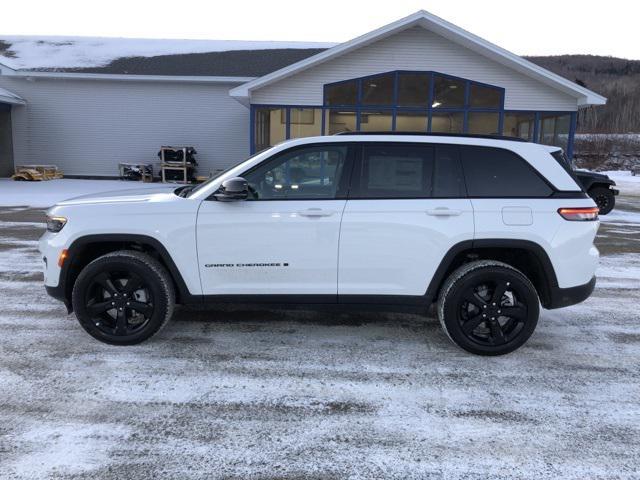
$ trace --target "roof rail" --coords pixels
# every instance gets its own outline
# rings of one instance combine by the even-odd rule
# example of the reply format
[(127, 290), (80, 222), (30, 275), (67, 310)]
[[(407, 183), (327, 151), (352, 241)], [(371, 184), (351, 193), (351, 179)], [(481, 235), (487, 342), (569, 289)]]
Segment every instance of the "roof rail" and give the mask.
[(374, 135), (423, 136), (446, 137), (469, 138), (503, 140), (521, 142), (528, 142), (527, 140), (519, 137), (513, 137), (501, 135), (466, 134), (456, 133), (417, 132), (403, 131), (384, 132), (386, 131), (370, 131), (364, 132), (352, 131), (335, 133), (334, 135), (343, 135), (347, 136), (356, 135)]

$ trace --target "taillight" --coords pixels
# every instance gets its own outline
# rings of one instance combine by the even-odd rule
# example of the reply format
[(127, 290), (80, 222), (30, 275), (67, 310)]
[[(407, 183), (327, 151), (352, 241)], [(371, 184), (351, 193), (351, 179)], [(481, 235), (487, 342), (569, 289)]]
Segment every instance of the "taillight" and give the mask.
[(558, 212), (565, 220), (574, 221), (594, 221), (598, 219), (599, 207), (580, 207), (578, 208), (560, 208)]

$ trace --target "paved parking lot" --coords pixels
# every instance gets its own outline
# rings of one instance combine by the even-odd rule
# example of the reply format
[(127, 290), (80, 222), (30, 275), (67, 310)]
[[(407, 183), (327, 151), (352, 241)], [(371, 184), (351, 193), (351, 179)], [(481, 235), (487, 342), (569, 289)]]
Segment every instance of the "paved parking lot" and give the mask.
[(483, 358), (467, 354), (449, 343), (434, 318), (394, 314), (334, 314), (300, 311), (264, 311), (242, 307), (199, 311), (179, 309), (175, 320), (153, 340), (137, 347), (119, 348), (101, 344), (84, 333), (62, 306), (45, 295), (35, 243), (42, 230), (42, 210), (0, 208), (0, 478), (59, 479), (131, 478), (344, 479), (396, 478), (401, 479), (640, 478), (640, 196), (624, 195), (614, 213), (605, 220), (597, 242), (604, 256), (595, 295), (582, 305), (543, 313), (536, 333), (522, 350), (501, 358)]

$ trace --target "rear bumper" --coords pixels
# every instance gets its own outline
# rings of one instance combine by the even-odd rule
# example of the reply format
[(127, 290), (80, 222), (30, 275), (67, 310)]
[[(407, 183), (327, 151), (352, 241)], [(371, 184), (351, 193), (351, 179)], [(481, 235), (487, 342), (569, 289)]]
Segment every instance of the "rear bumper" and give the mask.
[(596, 278), (594, 275), (590, 281), (582, 285), (568, 288), (552, 287), (550, 291), (550, 300), (548, 305), (544, 305), (546, 309), (555, 309), (577, 304), (587, 299), (592, 293), (596, 284)]

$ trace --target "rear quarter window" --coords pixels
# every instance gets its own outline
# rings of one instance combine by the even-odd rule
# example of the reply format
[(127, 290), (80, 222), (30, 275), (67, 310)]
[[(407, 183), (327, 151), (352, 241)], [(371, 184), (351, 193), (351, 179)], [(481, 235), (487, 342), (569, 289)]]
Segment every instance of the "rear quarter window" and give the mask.
[(529, 197), (547, 197), (554, 193), (552, 189), (544, 180), (538, 172), (521, 157), (515, 153), (501, 148), (469, 146), (462, 146), (460, 150), (467, 190), (470, 197), (511, 197), (516, 198)]

